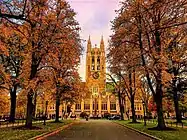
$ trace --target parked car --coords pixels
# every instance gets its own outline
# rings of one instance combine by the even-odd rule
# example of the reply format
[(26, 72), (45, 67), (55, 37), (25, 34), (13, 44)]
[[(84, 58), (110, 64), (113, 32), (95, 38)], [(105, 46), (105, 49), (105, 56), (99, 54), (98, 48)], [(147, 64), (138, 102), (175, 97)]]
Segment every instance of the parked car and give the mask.
[(182, 120), (186, 120), (187, 118), (187, 117), (183, 116), (182, 115)]
[(117, 115), (114, 115), (107, 118), (110, 120), (121, 120), (121, 116)]
[(76, 118), (76, 116), (77, 115), (73, 114), (69, 117), (72, 118)]

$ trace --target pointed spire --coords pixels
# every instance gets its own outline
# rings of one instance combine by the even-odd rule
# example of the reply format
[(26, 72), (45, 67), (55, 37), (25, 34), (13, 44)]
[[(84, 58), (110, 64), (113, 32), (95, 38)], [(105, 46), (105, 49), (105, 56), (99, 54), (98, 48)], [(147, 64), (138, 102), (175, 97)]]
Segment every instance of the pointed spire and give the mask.
[(101, 37), (101, 44), (104, 44), (103, 35)]
[(89, 37), (87, 45), (87, 52), (91, 52), (91, 39), (89, 34)]
[(100, 47), (103, 52), (104, 50), (104, 45), (103, 34), (101, 37)]
[(91, 44), (91, 41), (90, 36), (89, 34), (88, 44)]

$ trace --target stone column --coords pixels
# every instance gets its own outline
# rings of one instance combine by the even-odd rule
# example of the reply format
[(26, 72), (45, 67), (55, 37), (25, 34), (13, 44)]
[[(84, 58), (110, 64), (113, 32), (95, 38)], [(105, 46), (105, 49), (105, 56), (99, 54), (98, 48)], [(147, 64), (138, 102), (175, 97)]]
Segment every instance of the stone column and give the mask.
[(84, 100), (82, 100), (81, 103), (81, 112), (85, 111), (84, 110)]
[(116, 110), (118, 115), (120, 111), (119, 106), (119, 101), (117, 97), (116, 100)]
[(90, 117), (93, 117), (93, 101), (92, 96), (91, 94), (90, 103)]
[(107, 99), (107, 110), (109, 114), (110, 112), (110, 98), (108, 94)]
[(72, 107), (72, 112), (74, 115), (75, 111), (75, 104), (73, 104)]
[(101, 117), (102, 116), (101, 113), (101, 103), (102, 103), (101, 99), (101, 95), (99, 95), (98, 101), (98, 105), (99, 115), (97, 116)]

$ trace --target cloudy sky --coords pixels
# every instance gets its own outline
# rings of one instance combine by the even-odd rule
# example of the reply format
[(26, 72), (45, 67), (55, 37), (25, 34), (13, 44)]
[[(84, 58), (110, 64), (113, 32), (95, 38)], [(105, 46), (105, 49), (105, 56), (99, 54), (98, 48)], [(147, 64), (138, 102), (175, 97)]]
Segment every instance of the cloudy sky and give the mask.
[[(82, 30), (81, 33), (81, 38), (87, 40), (90, 34), (91, 38), (91, 42), (94, 47), (96, 43), (98, 47), (101, 39), (102, 34), (103, 35), (105, 43), (106, 46), (108, 41), (109, 37), (112, 33), (110, 29), (111, 29), (111, 27), (110, 20), (111, 22), (114, 18), (116, 14), (115, 15), (115, 10), (119, 9), (119, 0), (68, 0), (71, 6), (75, 11), (77, 13), (77, 17), (76, 18), (78, 21), (80, 25)], [(79, 69), (80, 77), (81, 75), (83, 82), (85, 79), (85, 58), (86, 46), (87, 42), (84, 42), (83, 44), (85, 49), (84, 52), (83, 56), (81, 58), (81, 64)]]

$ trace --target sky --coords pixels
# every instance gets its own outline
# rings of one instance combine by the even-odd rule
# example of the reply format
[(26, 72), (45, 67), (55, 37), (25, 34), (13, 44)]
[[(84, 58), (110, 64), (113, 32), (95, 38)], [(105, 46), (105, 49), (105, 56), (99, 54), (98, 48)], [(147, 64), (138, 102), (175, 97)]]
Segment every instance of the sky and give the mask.
[[(79, 23), (81, 28), (81, 38), (85, 40), (88, 40), (89, 35), (90, 35), (92, 44), (92, 46), (95, 46), (95, 43), (98, 47), (99, 46), (101, 38), (102, 34), (105, 42), (105, 44), (106, 48), (109, 37), (112, 33), (111, 29), (111, 25), (110, 21), (112, 21), (115, 17), (116, 15), (115, 10), (119, 9), (119, 1), (121, 0), (68, 0), (71, 6), (77, 14), (76, 19)], [(81, 57), (81, 62), (79, 70), (79, 73), (83, 81), (85, 81), (85, 69), (86, 63), (85, 59), (86, 53), (86, 49), (87, 41), (84, 42), (83, 43), (84, 51), (82, 56)]]

